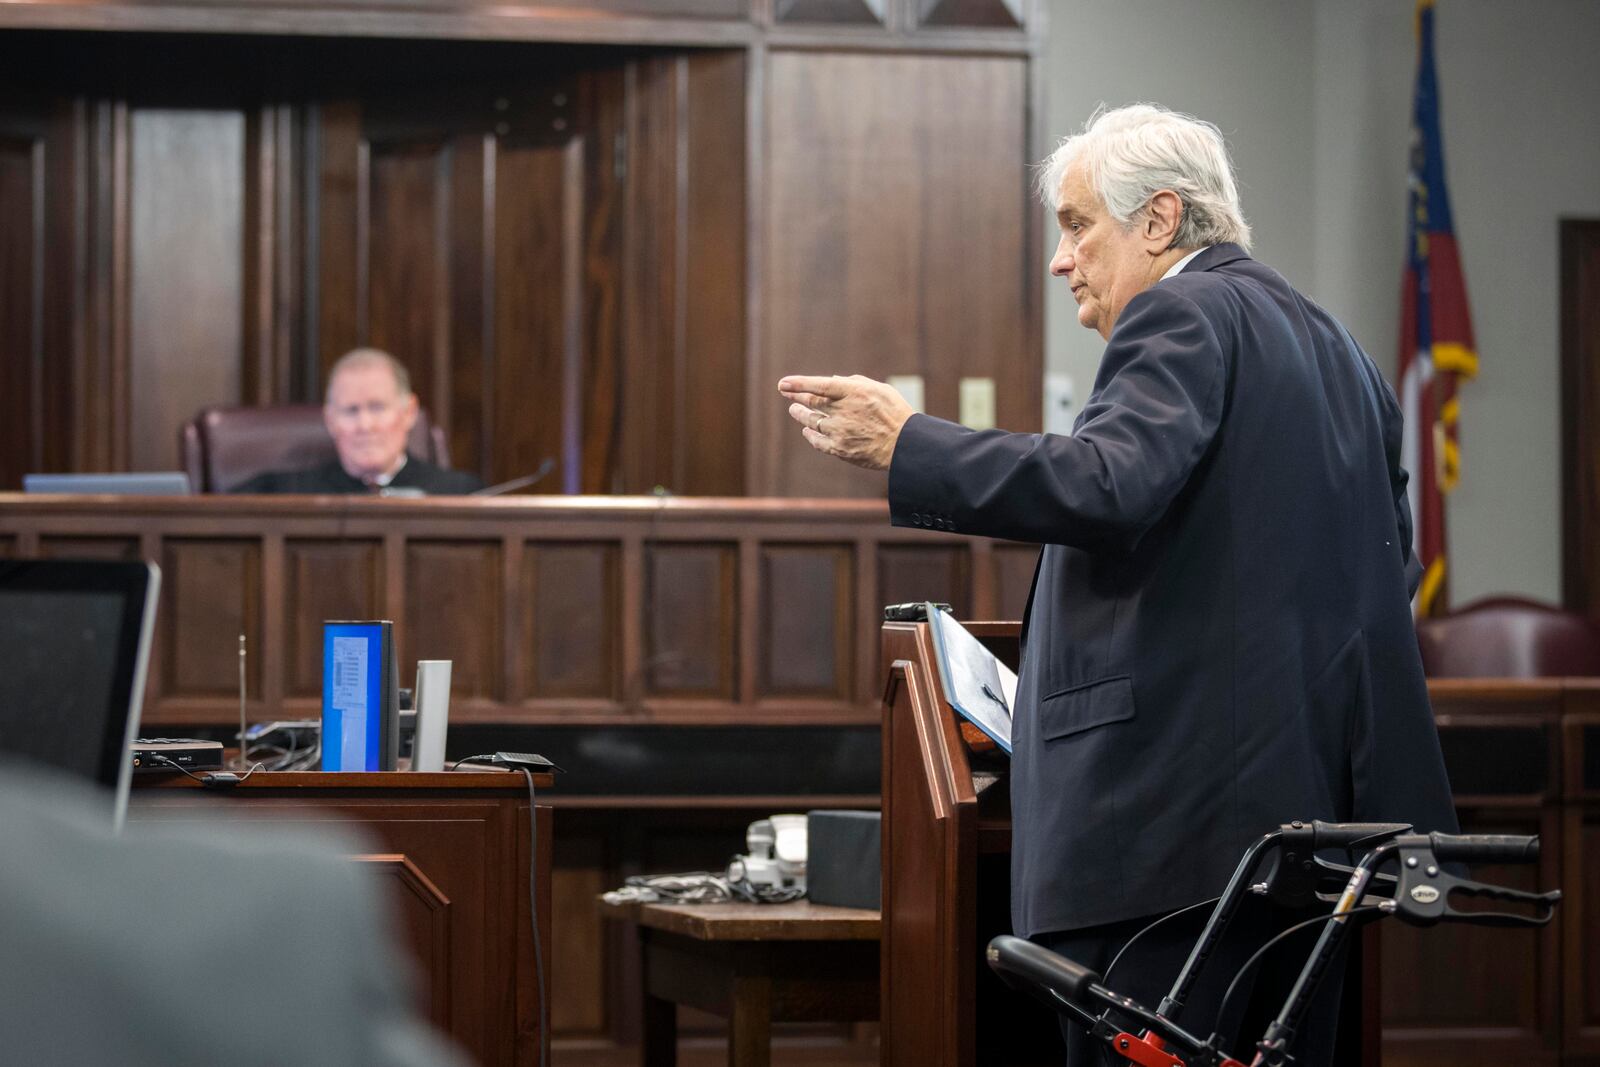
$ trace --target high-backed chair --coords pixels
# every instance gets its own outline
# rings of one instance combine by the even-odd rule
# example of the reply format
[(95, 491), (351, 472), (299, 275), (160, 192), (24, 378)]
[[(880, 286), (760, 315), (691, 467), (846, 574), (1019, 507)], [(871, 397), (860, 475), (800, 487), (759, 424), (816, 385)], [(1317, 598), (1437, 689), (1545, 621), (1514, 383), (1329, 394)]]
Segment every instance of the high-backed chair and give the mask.
[[(282, 405), (266, 407), (216, 407), (204, 409), (180, 430), (180, 462), (196, 492), (224, 492), (258, 474), (269, 471), (308, 468), (334, 458), (337, 452), (323, 422), (322, 407), (315, 405)], [(450, 466), (444, 430), (431, 424), (425, 411), (420, 411), (407, 441), (408, 453), (441, 467)]]
[(1476, 600), (1449, 614), (1418, 621), (1417, 632), (1425, 674), (1436, 677), (1515, 677), (1600, 675), (1600, 627), (1584, 616), (1543, 603), (1516, 597), (1501, 596)]

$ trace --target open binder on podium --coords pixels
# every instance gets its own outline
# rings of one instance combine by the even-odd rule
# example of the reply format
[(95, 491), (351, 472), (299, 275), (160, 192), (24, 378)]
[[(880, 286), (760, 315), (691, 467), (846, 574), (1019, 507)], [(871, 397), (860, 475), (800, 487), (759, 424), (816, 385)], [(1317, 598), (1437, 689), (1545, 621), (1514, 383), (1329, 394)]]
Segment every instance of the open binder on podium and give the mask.
[(1014, 706), (1018, 677), (951, 615), (929, 603), (927, 609), (940, 678), (948, 701), (956, 711), (999, 745), (1007, 754), (1011, 754), (1011, 710)]

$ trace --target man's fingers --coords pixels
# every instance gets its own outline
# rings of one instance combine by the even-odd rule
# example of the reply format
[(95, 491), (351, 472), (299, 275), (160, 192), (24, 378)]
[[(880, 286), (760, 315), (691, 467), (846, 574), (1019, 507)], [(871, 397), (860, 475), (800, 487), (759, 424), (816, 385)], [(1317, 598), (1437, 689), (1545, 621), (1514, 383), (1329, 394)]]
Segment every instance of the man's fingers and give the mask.
[(779, 392), (792, 399), (800, 399), (797, 394), (806, 393), (813, 394), (823, 400), (835, 400), (847, 396), (850, 388), (846, 381), (833, 376), (785, 376), (778, 384)]

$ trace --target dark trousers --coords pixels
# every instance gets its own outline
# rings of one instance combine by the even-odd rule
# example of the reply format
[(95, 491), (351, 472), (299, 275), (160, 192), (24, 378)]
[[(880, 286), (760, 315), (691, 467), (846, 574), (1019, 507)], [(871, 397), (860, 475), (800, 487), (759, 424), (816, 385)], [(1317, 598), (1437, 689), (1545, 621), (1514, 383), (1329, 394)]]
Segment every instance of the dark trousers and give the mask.
[[(1254, 1056), (1255, 1045), (1282, 1007), (1322, 928), (1319, 924), (1291, 935), (1267, 954), (1240, 983), (1219, 1025), (1218, 1011), (1226, 989), (1244, 962), (1273, 935), (1315, 913), (1284, 911), (1256, 898), (1245, 899), (1175, 1022), (1202, 1040), (1215, 1031), (1222, 1033), (1226, 1052), (1248, 1064)], [(1105, 985), (1155, 1010), (1167, 993), (1196, 941), (1210, 909), (1203, 908), (1158, 927), (1135, 943), (1116, 965)], [(1333, 1067), (1344, 966), (1343, 951), (1329, 967), (1290, 1047), (1296, 1067)], [(1103, 975), (1119, 949), (1154, 916), (1077, 930), (1037, 935), (1032, 940)], [(1063, 1016), (1060, 1024), (1067, 1047), (1066, 1067), (1095, 1067), (1124, 1061), (1113, 1058), (1104, 1044), (1091, 1038), (1083, 1027)]]

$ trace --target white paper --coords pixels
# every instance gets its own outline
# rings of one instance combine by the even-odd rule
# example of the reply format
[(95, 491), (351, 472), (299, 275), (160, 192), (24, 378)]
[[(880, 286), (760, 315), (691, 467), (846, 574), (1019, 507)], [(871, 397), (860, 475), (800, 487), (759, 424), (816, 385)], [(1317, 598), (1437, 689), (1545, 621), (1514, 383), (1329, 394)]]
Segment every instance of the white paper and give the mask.
[(940, 653), (940, 670), (947, 697), (956, 710), (971, 720), (1008, 752), (1011, 748), (1011, 709), (1015, 702), (1017, 676), (947, 612), (933, 611), (931, 620), (936, 628), (936, 646)]

